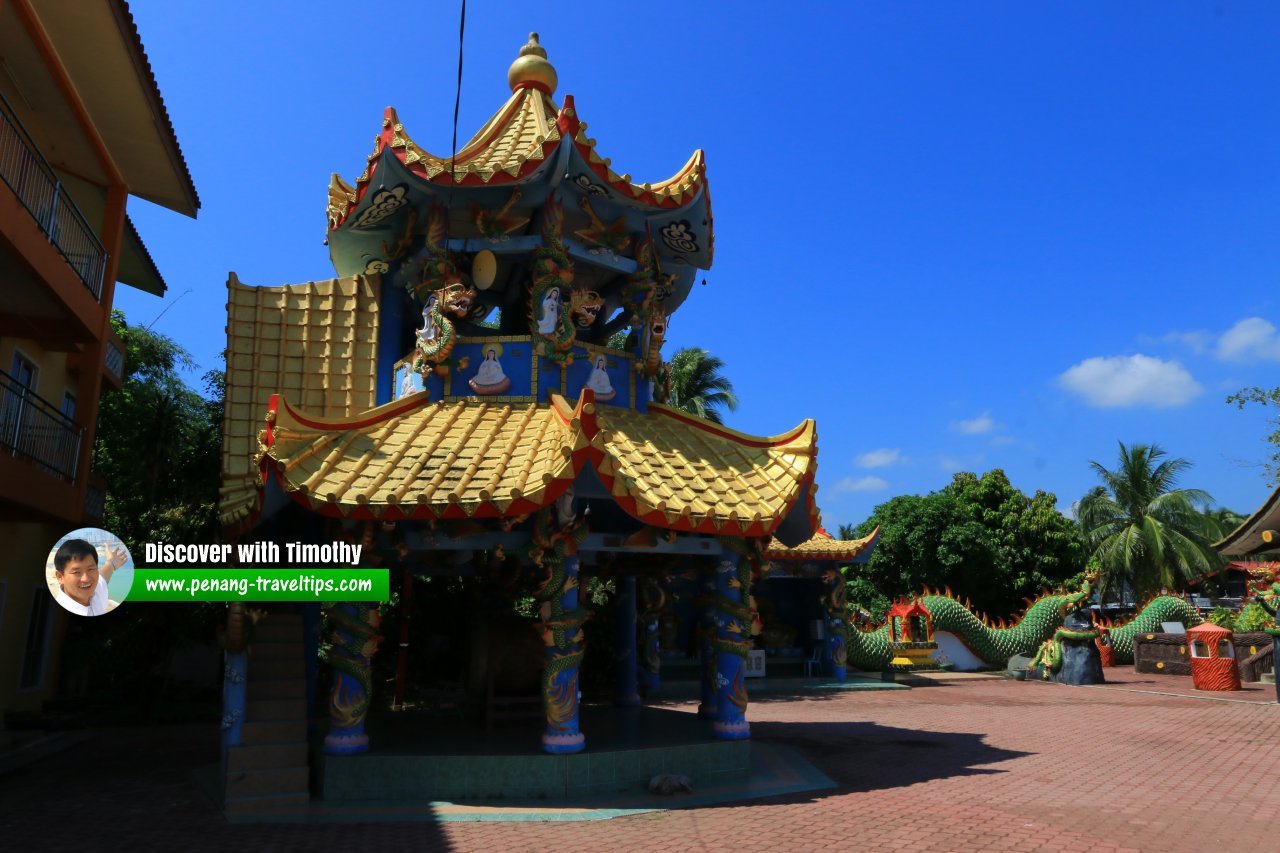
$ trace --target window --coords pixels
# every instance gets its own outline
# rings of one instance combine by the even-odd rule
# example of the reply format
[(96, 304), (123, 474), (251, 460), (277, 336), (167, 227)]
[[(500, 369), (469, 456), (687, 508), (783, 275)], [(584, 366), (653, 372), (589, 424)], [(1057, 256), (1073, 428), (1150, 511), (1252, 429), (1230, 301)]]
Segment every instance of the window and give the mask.
[(38, 374), (38, 366), (19, 351), (15, 350), (11, 366), (11, 374), (18, 384), (32, 391), (36, 390)]
[(43, 686), (52, 617), (53, 599), (42, 575), (35, 586), (19, 685), (19, 690), (29, 690), (38, 689)]
[(63, 415), (70, 421), (74, 421), (75, 410), (76, 406), (76, 397), (74, 393), (70, 391), (65, 391), (61, 409)]

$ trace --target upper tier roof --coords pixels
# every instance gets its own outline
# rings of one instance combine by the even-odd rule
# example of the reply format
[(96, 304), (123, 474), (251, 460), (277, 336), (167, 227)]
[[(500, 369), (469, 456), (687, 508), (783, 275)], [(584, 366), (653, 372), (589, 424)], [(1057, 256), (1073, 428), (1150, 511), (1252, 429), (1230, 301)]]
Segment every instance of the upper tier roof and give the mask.
[[(564, 210), (565, 239), (571, 257), (606, 274), (593, 277), (583, 267), (585, 287), (605, 293), (608, 283), (635, 271), (637, 246), (650, 241), (667, 282), (664, 305), (669, 314), (687, 297), (699, 270), (710, 269), (714, 254), (714, 231), (704, 152), (697, 149), (673, 175), (657, 182), (640, 182), (614, 169), (611, 158), (600, 154), (570, 95), (559, 106), (554, 98), (555, 72), (534, 38), (509, 72), (512, 94), (482, 128), (452, 156), (428, 152), (416, 143), (393, 108), (387, 107), (365, 167), (352, 184), (335, 174), (328, 185), (328, 246), (337, 274), (345, 276), (376, 270), (389, 271), (392, 281), (406, 285), (417, 270), (412, 261), (435, 211), (443, 210), (451, 250), (470, 254), (486, 248), (499, 254), (502, 268), (497, 289), (504, 287), (511, 270), (537, 246), (542, 211), (553, 197)], [(498, 235), (476, 218), (483, 211), (502, 224)], [(602, 241), (591, 233), (616, 235)]]

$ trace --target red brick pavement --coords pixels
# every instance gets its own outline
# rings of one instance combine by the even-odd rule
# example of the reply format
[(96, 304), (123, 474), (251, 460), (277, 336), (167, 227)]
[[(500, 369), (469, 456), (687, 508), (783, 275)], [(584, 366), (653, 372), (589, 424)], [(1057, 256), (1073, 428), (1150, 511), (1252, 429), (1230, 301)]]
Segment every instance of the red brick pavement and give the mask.
[(669, 811), (596, 822), (309, 825), (227, 825), (190, 780), (190, 768), (210, 760), (217, 732), (188, 729), (117, 731), (0, 779), (0, 846), (12, 850), (109, 849), (203, 851), (435, 850), (678, 851), (692, 850), (989, 851), (1269, 851), (1280, 811), (1280, 706), (999, 681), (970, 681), (904, 691), (836, 692), (801, 698), (771, 698), (751, 704), (755, 736), (793, 746), (839, 783), (838, 789), (717, 807)]

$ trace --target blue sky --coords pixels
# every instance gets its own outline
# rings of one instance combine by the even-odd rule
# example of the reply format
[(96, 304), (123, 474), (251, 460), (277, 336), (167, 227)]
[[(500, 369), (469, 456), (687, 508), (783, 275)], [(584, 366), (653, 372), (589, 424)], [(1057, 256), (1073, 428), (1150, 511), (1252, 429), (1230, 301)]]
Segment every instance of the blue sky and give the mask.
[[(717, 234), (716, 265), (672, 319), (667, 348), (702, 345), (724, 359), (742, 402), (729, 425), (753, 433), (778, 434), (807, 416), (818, 420), (820, 501), (827, 526), (860, 521), (892, 495), (935, 491), (957, 470), (1005, 469), (1017, 488), (1054, 491), (1064, 509), (1095, 483), (1088, 461), (1114, 465), (1118, 441), (1156, 443), (1195, 464), (1186, 482), (1249, 514), (1266, 498), (1267, 412), (1227, 406), (1225, 396), (1245, 385), (1279, 385), (1280, 113), (1275, 107), (1280, 71), (1280, 3), (768, 3), (526, 4), (469, 2), (459, 141), (467, 139), (507, 97), (506, 69), (530, 30), (538, 30), (561, 79), (557, 99), (571, 92), (603, 155), (641, 182), (667, 178), (699, 147), (707, 151)], [(116, 300), (132, 322), (151, 323), (186, 346), (203, 368), (213, 367), (223, 345), (227, 271), (252, 284), (277, 285), (334, 276), (324, 245), (326, 185), (335, 170), (351, 183), (362, 169), (385, 105), (393, 105), (415, 142), (441, 155), (449, 149), (457, 57), (457, 4), (225, 3), (208, 16), (163, 0), (130, 3), (203, 202), (195, 222), (135, 200), (130, 210), (171, 289), (164, 301), (123, 287)]]

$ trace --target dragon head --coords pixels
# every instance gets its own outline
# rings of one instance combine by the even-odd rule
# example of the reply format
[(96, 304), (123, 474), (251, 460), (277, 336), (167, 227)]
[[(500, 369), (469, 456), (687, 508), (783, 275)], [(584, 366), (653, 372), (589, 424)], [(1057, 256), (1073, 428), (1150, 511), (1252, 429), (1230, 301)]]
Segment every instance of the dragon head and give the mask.
[(474, 289), (460, 281), (447, 285), (439, 291), (440, 309), (442, 313), (458, 319), (464, 319), (471, 313), (476, 297), (476, 293)]
[(571, 291), (570, 302), (570, 311), (574, 324), (580, 329), (587, 329), (593, 325), (604, 306), (604, 299), (597, 292), (576, 288)]

